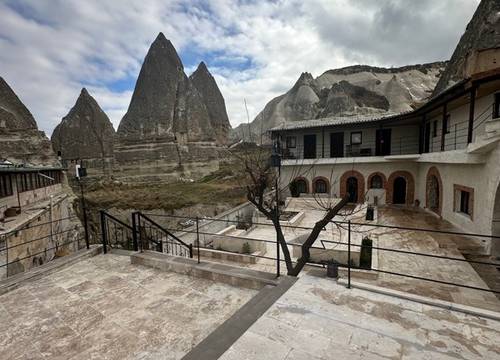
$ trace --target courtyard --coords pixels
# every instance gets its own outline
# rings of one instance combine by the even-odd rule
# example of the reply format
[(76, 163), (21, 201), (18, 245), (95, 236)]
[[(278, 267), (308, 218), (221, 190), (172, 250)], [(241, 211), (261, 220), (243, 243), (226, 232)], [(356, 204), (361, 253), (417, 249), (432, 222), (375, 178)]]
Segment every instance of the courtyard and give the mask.
[[(451, 224), (424, 210), (409, 207), (389, 206), (378, 206), (375, 221), (365, 221), (366, 208), (359, 206), (343, 212), (333, 219), (338, 222), (352, 221), (351, 234), (351, 256), (359, 256), (359, 250), (362, 238), (367, 237), (371, 239), (374, 247), (431, 255), (427, 256), (383, 250), (374, 250), (372, 254), (372, 268), (381, 271), (351, 271), (354, 280), (437, 299), (496, 311), (500, 311), (500, 300), (491, 292), (444, 284), (446, 282), (490, 290), (491, 280), (482, 278), (486, 272), (479, 274), (476, 268), (466, 261), (464, 254), (476, 251), (481, 247), (481, 238), (464, 235), (443, 234), (435, 231), (462, 232)], [(256, 258), (255, 263), (241, 263), (237, 266), (251, 267), (263, 271), (276, 272), (276, 261), (269, 258), (276, 258), (276, 237), (274, 227), (262, 217), (256, 217), (254, 226), (246, 230), (240, 230), (230, 226), (224, 234), (228, 241), (238, 242), (237, 248), (247, 241), (251, 243), (259, 244), (260, 248), (255, 250), (254, 254), (268, 258)], [(302, 239), (310, 232), (310, 228), (324, 215), (324, 210), (319, 207), (318, 200), (311, 197), (289, 198), (285, 211), (299, 213), (293, 221), (283, 221), (283, 231), (294, 261), (300, 254), (300, 243), (296, 243), (295, 239)], [(311, 252), (312, 256), (318, 255), (317, 261), (332, 256), (341, 263), (346, 264), (347, 244), (347, 224), (335, 224), (331, 223), (322, 231)], [(377, 225), (432, 230), (426, 231), (370, 226)], [(439, 281), (429, 281), (391, 274), (397, 273)], [(286, 268), (283, 262), (280, 270), (282, 274), (286, 274)], [(347, 272), (341, 268), (340, 276), (345, 278)], [(305, 271), (317, 271), (317, 268), (309, 266)], [(443, 259), (434, 256), (444, 256), (458, 260)], [(490, 269), (497, 271), (493, 266), (482, 266)]]

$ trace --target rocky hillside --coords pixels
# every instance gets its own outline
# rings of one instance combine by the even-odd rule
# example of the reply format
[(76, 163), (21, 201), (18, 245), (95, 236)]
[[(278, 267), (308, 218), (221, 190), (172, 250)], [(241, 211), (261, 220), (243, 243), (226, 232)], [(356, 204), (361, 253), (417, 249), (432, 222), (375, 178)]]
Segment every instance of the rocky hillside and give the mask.
[(500, 0), (482, 0), (474, 14), (459, 42), (453, 54), (434, 91), (433, 95), (437, 95), (455, 83), (464, 78), (466, 63), (468, 56), (475, 52), (485, 49), (498, 48), (500, 44)]
[(123, 117), (117, 131), (117, 135), (120, 140), (144, 141), (161, 139), (169, 141), (182, 140), (191, 142), (225, 140), (227, 133), (227, 119), (223, 118), (225, 114), (225, 107), (222, 96), (212, 77), (204, 65), (200, 65), (196, 73), (190, 78), (185, 74), (183, 64), (172, 44), (161, 32), (151, 46), (144, 60), (127, 113)]
[[(430, 96), (446, 64), (445, 61), (427, 64), (408, 66), (397, 68), (383, 68), (359, 65), (339, 69), (329, 70), (316, 78), (309, 73), (302, 73), (293, 87), (286, 93), (271, 100), (249, 126), (254, 141), (259, 142), (261, 133), (284, 122), (323, 118), (337, 116), (344, 116), (392, 113), (404, 112), (410, 110)], [(248, 140), (249, 132), (247, 124), (242, 124), (232, 131), (232, 141), (243, 138)]]
[(53, 132), (51, 139), (54, 151), (61, 152), (62, 160), (81, 159), (100, 159), (113, 156), (113, 140), (115, 133), (112, 123), (93, 97), (83, 88), (74, 106), (56, 127)]
[(50, 142), (44, 132), (38, 130), (35, 119), (4, 79), (0, 77), (0, 160), (8, 160), (16, 164), (22, 164), (40, 166), (53, 166), (58, 165), (58, 161), (52, 150)]

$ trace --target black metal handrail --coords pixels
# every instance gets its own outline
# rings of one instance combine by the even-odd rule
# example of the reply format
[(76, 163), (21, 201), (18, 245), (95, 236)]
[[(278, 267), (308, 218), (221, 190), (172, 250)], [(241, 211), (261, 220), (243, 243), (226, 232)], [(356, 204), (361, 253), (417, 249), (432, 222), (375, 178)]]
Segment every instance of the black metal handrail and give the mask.
[[(100, 213), (102, 242), (103, 246), (103, 252), (107, 254), (107, 248), (121, 248), (129, 250), (136, 250), (137, 246), (134, 228), (112, 215), (101, 209)], [(110, 229), (111, 225), (114, 231), (111, 234)], [(111, 241), (114, 237), (114, 243)], [(122, 238), (119, 240), (119, 236)]]
[[(140, 248), (141, 248), (141, 252), (144, 248), (143, 234), (142, 230), (147, 228), (147, 225), (142, 222), (144, 221), (149, 223), (150, 236), (147, 237), (147, 241), (153, 242), (156, 245), (159, 252), (164, 252), (178, 256), (184, 256), (188, 255), (189, 259), (193, 257), (193, 245), (185, 242), (161, 225), (146, 215), (140, 212), (135, 213), (136, 219), (132, 221), (136, 227), (137, 225)], [(158, 232), (162, 233), (158, 236)]]

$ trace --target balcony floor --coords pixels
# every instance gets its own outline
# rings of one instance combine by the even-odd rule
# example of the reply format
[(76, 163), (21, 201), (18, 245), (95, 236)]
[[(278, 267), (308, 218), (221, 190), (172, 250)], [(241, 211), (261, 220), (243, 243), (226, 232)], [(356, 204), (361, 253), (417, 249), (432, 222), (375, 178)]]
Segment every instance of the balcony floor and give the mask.
[(199, 279), (130, 264), (130, 257), (108, 254), (90, 258), (22, 286), (0, 297), (0, 346), (2, 359), (179, 359), (252, 297), (257, 291), (239, 288), (203, 279)]

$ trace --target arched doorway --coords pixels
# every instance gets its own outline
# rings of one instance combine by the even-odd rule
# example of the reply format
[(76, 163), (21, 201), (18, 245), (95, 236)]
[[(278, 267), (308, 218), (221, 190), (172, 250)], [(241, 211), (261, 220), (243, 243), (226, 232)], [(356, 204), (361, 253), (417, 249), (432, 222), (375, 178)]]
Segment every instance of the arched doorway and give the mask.
[(411, 205), (414, 203), (415, 183), (413, 175), (407, 171), (403, 171), (399, 170), (392, 173), (389, 177), (387, 183), (387, 193), (386, 198), (388, 203), (397, 204), (402, 204)]
[(436, 167), (432, 166), (429, 170), (427, 174), (426, 185), (426, 207), (437, 214), (441, 216), (442, 202), (442, 195), (443, 197), (442, 188), (442, 183), (441, 178), (439, 172)]
[(427, 184), (428, 188), (428, 208), (433, 211), (437, 213), (439, 212), (440, 204), (439, 200), (440, 192), (438, 179), (433, 175), (431, 175), (428, 180)]
[(349, 200), (347, 200), (351, 203), (357, 203), (358, 201), (358, 181), (356, 177), (349, 177), (347, 180), (347, 192), (349, 195)]
[(407, 184), (406, 179), (403, 177), (398, 177), (394, 180), (393, 189), (393, 199), (392, 203), (395, 204), (406, 204), (406, 200)]
[[(492, 224), (492, 236), (500, 236), (500, 183), (497, 189), (493, 211)], [(500, 259), (500, 239), (493, 238), (489, 241), (491, 241), (491, 254), (496, 257)]]

